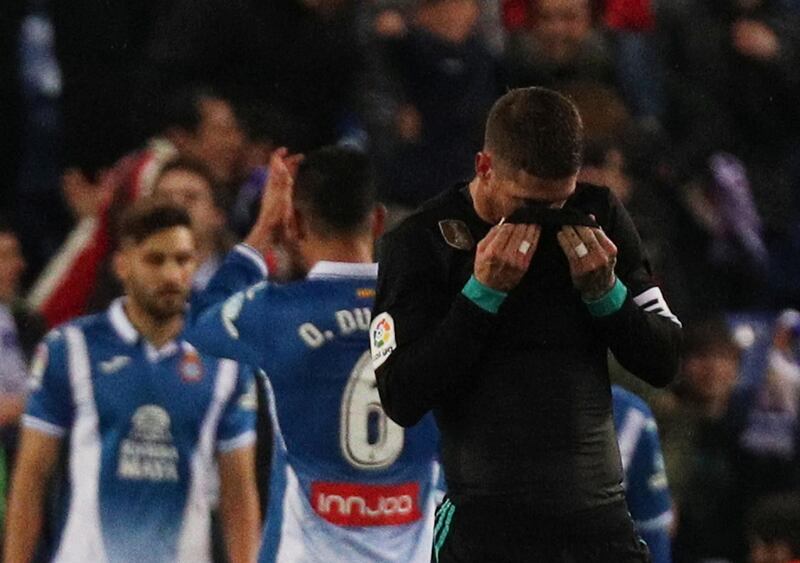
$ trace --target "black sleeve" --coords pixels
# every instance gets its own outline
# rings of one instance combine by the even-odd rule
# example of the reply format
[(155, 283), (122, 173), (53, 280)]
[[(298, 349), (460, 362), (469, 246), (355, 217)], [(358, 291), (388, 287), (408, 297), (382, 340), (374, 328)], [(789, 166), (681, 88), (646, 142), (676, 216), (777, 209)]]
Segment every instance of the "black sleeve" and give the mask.
[(428, 411), (438, 406), (450, 394), (455, 394), (469, 386), (473, 366), (480, 357), (487, 341), (497, 322), (497, 315), (485, 311), (459, 293), (454, 296), (446, 290), (446, 268), (432, 247), (430, 235), (422, 231), (392, 233), (383, 240), (379, 262), (379, 274), (371, 337), (372, 351), (379, 392), (384, 410), (391, 419), (403, 426), (412, 426)]
[(628, 289), (628, 294), (622, 307), (616, 313), (594, 319), (607, 339), (609, 348), (622, 366), (641, 379), (656, 387), (666, 386), (675, 378), (679, 366), (682, 328), (679, 321), (671, 312), (659, 288), (655, 285), (649, 265), (643, 253), (640, 239), (633, 222), (622, 204), (609, 192), (608, 236), (617, 245), (618, 251), (616, 274)]

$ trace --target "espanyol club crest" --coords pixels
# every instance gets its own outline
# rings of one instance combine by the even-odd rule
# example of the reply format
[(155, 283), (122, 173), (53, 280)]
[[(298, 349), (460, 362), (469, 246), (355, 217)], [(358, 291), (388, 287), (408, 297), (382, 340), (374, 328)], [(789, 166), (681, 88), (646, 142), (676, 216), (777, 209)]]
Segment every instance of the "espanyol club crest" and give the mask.
[(204, 370), (202, 362), (197, 352), (193, 350), (187, 350), (184, 355), (179, 368), (181, 378), (184, 382), (191, 383), (199, 382), (202, 379)]

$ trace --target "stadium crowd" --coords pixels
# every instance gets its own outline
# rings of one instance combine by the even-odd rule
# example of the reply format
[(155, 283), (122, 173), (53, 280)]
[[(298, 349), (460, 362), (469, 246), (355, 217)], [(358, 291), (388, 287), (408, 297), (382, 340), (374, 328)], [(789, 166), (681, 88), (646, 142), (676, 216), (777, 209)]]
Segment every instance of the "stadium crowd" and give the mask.
[[(273, 153), (279, 146), (301, 154), (332, 144), (368, 155), (389, 230), (446, 186), (471, 178), (489, 107), (511, 87), (543, 86), (565, 93), (580, 110), (586, 135), (580, 180), (610, 188), (634, 218), (655, 277), (684, 328), (682, 365), (678, 379), (664, 391), (637, 382), (610, 358), (614, 381), (643, 397), (657, 423), (672, 506), (660, 523), (669, 530), (672, 562), (784, 563), (800, 559), (800, 90), (800, 1), (788, 0), (186, 0), (128, 2), (9, 0), (0, 9), (0, 174), (3, 184), (0, 206), (0, 521), (16, 451), (19, 421), (25, 408), (27, 372), (37, 343), (52, 327), (107, 307), (123, 293), (113, 265), (119, 219), (134, 202), (153, 196), (165, 198), (189, 212), (200, 261), (191, 290), (204, 290), (227, 254), (256, 224)], [(257, 464), (265, 514), (271, 445), (267, 407), (261, 398)], [(275, 245), (265, 256), (271, 280), (296, 280), (298, 273), (284, 250)]]

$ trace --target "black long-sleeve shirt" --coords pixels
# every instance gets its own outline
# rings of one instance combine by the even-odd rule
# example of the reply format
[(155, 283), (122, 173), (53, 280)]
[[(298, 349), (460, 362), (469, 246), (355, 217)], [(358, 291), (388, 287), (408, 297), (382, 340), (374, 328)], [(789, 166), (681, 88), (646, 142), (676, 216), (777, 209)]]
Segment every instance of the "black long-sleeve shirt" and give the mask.
[(408, 427), (433, 408), (442, 436), (442, 456), (449, 492), (457, 504), (466, 499), (515, 500), (544, 513), (565, 514), (622, 500), (622, 474), (613, 427), (607, 357), (609, 348), (624, 367), (653, 385), (664, 386), (674, 378), (679, 360), (680, 325), (654, 284), (635, 229), (629, 215), (608, 189), (581, 184), (565, 205), (593, 214), (618, 249), (616, 274), (629, 290), (621, 309), (605, 317), (592, 317), (570, 280), (568, 263), (551, 228), (545, 228), (529, 269), (519, 285), (509, 293), (497, 314), (485, 311), (460, 293), (474, 270), (475, 244), (468, 251), (447, 243), (440, 221), (462, 221), (476, 243), (492, 228), (477, 216), (464, 186), (458, 186), (437, 197), (384, 238), (381, 244), (378, 288), (373, 318), (382, 324), (372, 339), (383, 346), (383, 353), (374, 354), (378, 386), (384, 410), (395, 421)]

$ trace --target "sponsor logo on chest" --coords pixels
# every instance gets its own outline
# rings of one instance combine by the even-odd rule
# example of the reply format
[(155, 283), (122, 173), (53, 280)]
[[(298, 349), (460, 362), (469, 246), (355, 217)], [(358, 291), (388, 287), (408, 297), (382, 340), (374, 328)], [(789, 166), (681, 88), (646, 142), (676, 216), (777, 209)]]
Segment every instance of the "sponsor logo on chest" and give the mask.
[(158, 482), (179, 481), (178, 469), (179, 453), (174, 444), (171, 429), (171, 418), (165, 409), (157, 405), (143, 405), (136, 410), (131, 420), (130, 434), (121, 442), (118, 459), (117, 476), (122, 479)]
[(312, 482), (311, 490), (311, 502), (316, 513), (325, 520), (338, 526), (386, 526), (410, 524), (422, 518), (419, 503), (419, 484), (414, 482), (394, 485), (374, 485), (350, 483)]

